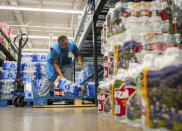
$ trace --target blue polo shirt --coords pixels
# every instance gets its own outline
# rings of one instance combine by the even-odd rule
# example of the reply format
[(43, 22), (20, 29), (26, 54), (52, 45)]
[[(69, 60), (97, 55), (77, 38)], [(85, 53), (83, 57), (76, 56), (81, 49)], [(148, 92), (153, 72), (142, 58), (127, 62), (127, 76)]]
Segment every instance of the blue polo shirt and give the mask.
[[(62, 65), (71, 64), (71, 60), (72, 59), (68, 58), (68, 48), (65, 50), (61, 49), (62, 63)], [(53, 48), (51, 51), (51, 59), (56, 60), (60, 61), (59, 60), (59, 57), (57, 53)], [(76, 57), (80, 55), (79, 51), (76, 45), (74, 43), (73, 46), (73, 52), (72, 52), (74, 55)]]

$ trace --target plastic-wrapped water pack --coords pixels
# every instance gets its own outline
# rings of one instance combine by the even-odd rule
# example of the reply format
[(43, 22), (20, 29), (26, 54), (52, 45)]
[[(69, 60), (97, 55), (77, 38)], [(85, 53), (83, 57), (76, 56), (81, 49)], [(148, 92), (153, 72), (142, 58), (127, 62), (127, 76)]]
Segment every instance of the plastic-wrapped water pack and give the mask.
[(59, 82), (58, 86), (57, 87), (57, 88), (62, 90), (64, 92), (74, 96), (78, 96), (80, 91), (84, 89), (83, 88), (81, 85), (77, 84), (65, 79), (61, 79)]

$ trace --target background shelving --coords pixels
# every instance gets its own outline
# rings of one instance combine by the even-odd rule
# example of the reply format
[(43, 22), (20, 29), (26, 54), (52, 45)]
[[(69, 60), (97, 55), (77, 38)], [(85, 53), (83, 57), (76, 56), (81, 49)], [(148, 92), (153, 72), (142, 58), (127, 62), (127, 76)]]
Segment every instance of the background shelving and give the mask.
[(0, 50), (5, 54), (6, 58), (5, 59), (1, 59), (0, 64), (2, 64), (4, 60), (15, 61), (17, 60), (16, 56), (17, 58), (17, 51), (14, 46), (13, 46), (11, 41), (3, 31), (0, 27), (1, 40), (0, 43)]

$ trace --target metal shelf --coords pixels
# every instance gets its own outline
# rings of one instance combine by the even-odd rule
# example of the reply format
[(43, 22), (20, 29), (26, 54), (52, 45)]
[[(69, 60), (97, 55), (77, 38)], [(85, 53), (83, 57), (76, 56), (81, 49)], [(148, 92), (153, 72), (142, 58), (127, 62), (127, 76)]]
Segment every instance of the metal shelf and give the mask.
[(84, 31), (81, 37), (80, 36), (80, 40), (77, 45), (78, 45), (78, 47), (80, 50), (83, 44), (86, 39), (87, 36), (91, 30), (92, 24), (92, 18), (88, 23), (88, 25), (86, 29)]
[(3, 64), (6, 59), (7, 58), (5, 58), (2, 56), (0, 56), (0, 66), (1, 68)]
[[(13, 56), (3, 45), (4, 44), (0, 42), (0, 50), (2, 50), (2, 52), (6, 55), (6, 59), (12, 61), (16, 61), (16, 60)], [(0, 31), (3, 36), (4, 38), (5, 36), (5, 38), (15, 53), (17, 53), (17, 51), (13, 45), (12, 45), (11, 41), (2, 30), (0, 27)]]
[(0, 65), (2, 65), (4, 61), (5, 60), (0, 57)]
[(11, 41), (2, 30), (0, 27), (0, 31), (6, 39), (12, 48), (15, 53), (17, 53), (17, 51)]
[(2, 50), (2, 52), (6, 55), (6, 59), (12, 61), (16, 61), (16, 60), (9, 51), (5, 48), (1, 42), (0, 43), (0, 50)]
[[(75, 36), (74, 39), (75, 42), (77, 42), (78, 40), (78, 42), (77, 45), (79, 49), (83, 51), (82, 55), (83, 54), (85, 53), (83, 52), (90, 52), (90, 48), (89, 50), (83, 49), (81, 49), (88, 45), (88, 42), (85, 41), (90, 40), (93, 42), (92, 33), (92, 27), (93, 17), (97, 18), (97, 21), (105, 21), (105, 19), (101, 19), (100, 19), (99, 15), (100, 15), (104, 18), (109, 10), (110, 9), (104, 9), (104, 7), (108, 0), (98, 0), (96, 5), (95, 12), (91, 17), (86, 23), (86, 27), (85, 29), (84, 26), (85, 27), (84, 21), (85, 23), (85, 18), (87, 17), (88, 13), (88, 8), (90, 7), (85, 7), (84, 12), (82, 16), (82, 18), (79, 26)], [(98, 32), (98, 36), (100, 36), (100, 31), (102, 27), (97, 27), (99, 34)], [(99, 49), (97, 54), (101, 54)], [(91, 49), (93, 47), (93, 43), (92, 45)], [(96, 42), (99, 43), (100, 43), (100, 41)], [(84, 55), (87, 57), (87, 54)], [(84, 29), (84, 31), (83, 32), (83, 27)], [(80, 36), (81, 36), (80, 39), (79, 36)], [(78, 37), (79, 39), (79, 42), (78, 39)]]
[[(87, 5), (84, 9), (84, 14), (83, 12), (82, 18), (76, 33), (74, 38), (74, 42), (77, 42), (78, 37), (81, 36), (80, 39), (77, 44), (78, 48), (81, 49), (82, 45), (83, 45), (85, 40), (86, 40), (87, 35), (90, 33), (92, 25), (92, 21), (93, 19), (92, 17), (88, 20), (87, 21), (85, 20), (87, 16), (87, 15), (91, 15), (88, 13), (88, 7)], [(86, 29), (85, 27), (84, 29), (86, 23), (87, 25)], [(99, 5), (99, 2), (98, 3)]]
[(78, 38), (78, 37), (80, 34), (83, 27), (81, 26), (84, 24), (86, 16), (87, 16), (88, 12), (88, 7), (87, 6), (85, 7), (83, 12), (84, 12), (82, 16), (82, 18), (80, 22), (79, 26), (76, 33), (74, 37), (74, 42), (76, 42)]
[[(80, 39), (78, 43), (77, 42), (78, 47), (80, 50), (80, 54), (86, 57), (86, 58), (91, 57), (93, 58), (94, 68), (94, 81), (96, 90), (95, 94), (97, 94), (98, 82), (98, 76), (99, 78), (98, 69), (98, 63), (103, 63), (103, 60), (100, 61), (98, 60), (99, 56), (103, 56), (101, 54), (101, 49), (100, 45), (101, 41), (100, 40), (102, 27), (105, 20), (107, 14), (109, 10), (109, 8), (113, 7), (116, 2), (120, 0), (98, 0), (97, 3), (98, 4), (95, 4), (95, 0), (92, 0), (88, 1), (92, 3), (89, 3), (93, 5), (91, 7), (92, 11), (92, 16), (88, 22), (87, 21), (87, 26), (84, 30), (83, 32), (80, 30), (82, 29), (80, 26), (82, 26), (82, 24), (81, 23), (79, 27), (77, 32), (78, 32), (82, 33)], [(75, 39), (78, 39), (78, 35), (76, 33)], [(96, 104), (97, 102), (97, 100), (95, 100)], [(99, 57), (102, 58), (104, 57)], [(87, 59), (86, 61), (88, 61)], [(97, 99), (97, 97), (95, 98)], [(77, 66), (77, 63), (76, 64)]]

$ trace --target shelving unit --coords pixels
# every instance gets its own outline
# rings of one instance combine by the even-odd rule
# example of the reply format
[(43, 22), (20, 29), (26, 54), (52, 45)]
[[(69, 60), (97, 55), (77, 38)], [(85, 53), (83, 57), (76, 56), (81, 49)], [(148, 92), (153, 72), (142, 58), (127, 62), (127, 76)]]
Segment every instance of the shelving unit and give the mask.
[(10, 52), (5, 48), (1, 42), (0, 43), (0, 48), (2, 51), (6, 56), (7, 60), (13, 61), (17, 61), (16, 60)]
[[(89, 12), (89, 8), (90, 10), (92, 5), (91, 5), (89, 0), (87, 1), (87, 5), (89, 5), (85, 7), (80, 24), (74, 38), (74, 41), (77, 45), (80, 50), (82, 56), (85, 57), (93, 57), (93, 42), (92, 27), (93, 19), (93, 15), (91, 15), (91, 9)], [(101, 48), (100, 35), (98, 35), (97, 40), (98, 41), (97, 48), (97, 54), (98, 56), (102, 56), (101, 52), (100, 51)], [(97, 2), (97, 4), (96, 8), (99, 10), (100, 7), (103, 1), (102, 2), (101, 0)], [(104, 14), (104, 10), (101, 14), (102, 15), (106, 15), (108, 10), (107, 9), (105, 13)], [(102, 29), (101, 27), (97, 27), (98, 29)], [(90, 19), (86, 19), (89, 17), (90, 17)], [(105, 21), (105, 19), (102, 20)]]
[[(98, 59), (102, 58), (103, 56), (101, 53), (101, 31), (103, 27), (103, 25), (106, 20), (106, 16), (110, 8), (114, 7), (114, 5), (120, 0), (97, 0), (96, 4), (95, 1), (96, 0), (88, 0), (87, 2), (88, 6), (85, 7), (79, 27), (74, 38), (75, 44), (76, 42), (78, 47), (79, 47), (82, 57), (87, 57), (85, 58), (91, 57), (93, 58), (94, 70), (94, 77), (95, 81), (96, 93), (97, 95), (98, 79)], [(90, 13), (91, 11), (91, 16), (89, 20), (86, 20), (86, 19)], [(85, 21), (87, 24), (86, 28), (84, 28), (85, 26)], [(90, 9), (90, 12), (87, 10)], [(104, 61), (100, 62), (103, 63), (103, 62)], [(78, 40), (79, 38), (79, 42)]]
[[(84, 12), (82, 16), (82, 18), (80, 22), (79, 26), (76, 33), (74, 37), (74, 42), (78, 43), (76, 42), (78, 42), (78, 38), (81, 37), (84, 30), (84, 27), (86, 27), (82, 25), (85, 25), (87, 21), (85, 20), (89, 13), (88, 11), (88, 7), (87, 6), (85, 7), (83, 12)], [(80, 45), (77, 46), (80, 47)]]
[[(8, 48), (7, 50), (6, 47), (2, 45), (4, 44), (0, 42), (0, 49), (6, 56), (6, 60), (12, 61), (16, 61), (16, 60), (13, 54), (9, 51), (8, 52)], [(0, 31), (0, 32), (6, 40), (8, 43), (10, 47), (11, 45), (11, 49), (12, 49), (14, 53), (17, 53), (17, 51), (14, 46), (13, 46), (11, 41), (2, 30), (1, 28)], [(0, 59), (0, 64), (1, 64), (5, 61), (1, 58), (0, 57), (1, 61)]]
[(0, 63), (3, 63), (4, 61), (4, 60), (1, 56), (0, 58)]

